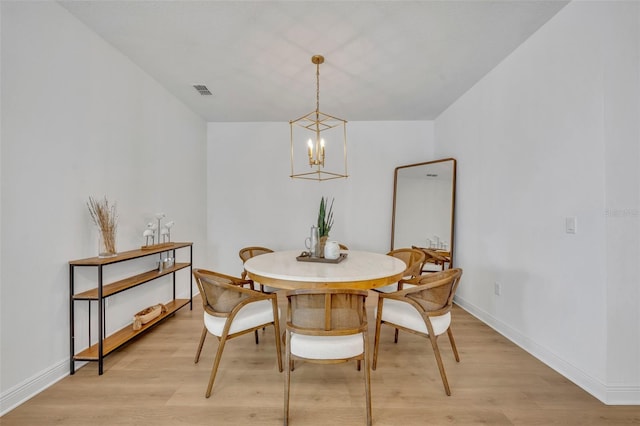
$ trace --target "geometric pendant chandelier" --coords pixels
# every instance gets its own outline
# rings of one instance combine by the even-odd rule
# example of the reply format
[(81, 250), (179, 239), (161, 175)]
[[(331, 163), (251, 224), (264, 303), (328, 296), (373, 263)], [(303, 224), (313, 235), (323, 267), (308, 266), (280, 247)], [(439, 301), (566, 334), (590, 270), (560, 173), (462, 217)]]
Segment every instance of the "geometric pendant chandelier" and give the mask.
[[(290, 177), (294, 178), (321, 181), (348, 177), (347, 172), (347, 156), (346, 125), (347, 121), (319, 111), (319, 67), (324, 61), (324, 57), (320, 55), (314, 55), (311, 59), (312, 63), (316, 65), (316, 109), (300, 118), (290, 121), (291, 133), (291, 172)], [(326, 164), (340, 171), (327, 171)]]

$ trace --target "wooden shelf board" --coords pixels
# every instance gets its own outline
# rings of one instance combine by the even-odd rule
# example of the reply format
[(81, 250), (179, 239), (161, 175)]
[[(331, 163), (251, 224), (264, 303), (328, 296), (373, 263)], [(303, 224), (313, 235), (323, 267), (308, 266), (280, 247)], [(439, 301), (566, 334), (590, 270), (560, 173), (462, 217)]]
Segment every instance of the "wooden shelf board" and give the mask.
[(116, 256), (107, 258), (92, 257), (90, 258), (75, 260), (69, 262), (70, 265), (79, 266), (94, 266), (105, 265), (146, 256), (154, 254), (186, 247), (192, 246), (193, 242), (174, 242), (172, 243), (164, 243), (153, 248), (140, 249), (132, 250), (118, 253)]
[[(190, 263), (175, 263), (172, 267), (165, 269), (161, 272), (156, 269), (118, 281), (103, 286), (103, 298), (120, 292), (163, 276), (168, 275), (174, 272), (190, 266)], [(98, 300), (98, 289), (96, 288), (80, 293), (78, 293), (73, 296), (74, 300)]]
[[(149, 328), (161, 321), (189, 303), (189, 299), (176, 299), (164, 304), (167, 308), (167, 312), (163, 314), (146, 324), (139, 330), (133, 330), (132, 325), (119, 330), (113, 334), (107, 337), (103, 341), (103, 351), (105, 356), (112, 352), (124, 344), (138, 335), (145, 332)], [(81, 361), (98, 361), (99, 357), (98, 350), (98, 345), (97, 343), (80, 352), (74, 356), (74, 360)]]

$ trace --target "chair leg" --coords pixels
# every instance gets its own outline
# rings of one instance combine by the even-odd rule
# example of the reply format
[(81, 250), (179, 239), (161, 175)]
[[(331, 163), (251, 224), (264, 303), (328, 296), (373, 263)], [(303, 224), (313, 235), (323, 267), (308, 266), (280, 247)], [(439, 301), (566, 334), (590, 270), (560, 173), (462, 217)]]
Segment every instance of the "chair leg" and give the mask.
[(449, 386), (444, 367), (437, 343), (437, 336), (431, 336), (430, 334), (429, 339), (431, 342), (434, 353), (440, 373), (445, 390), (446, 393), (449, 397), (451, 394), (450, 388)]
[(454, 355), (455, 358), (457, 362), (460, 362), (459, 354), (458, 353), (454, 338), (452, 332), (450, 328), (448, 328), (447, 331), (448, 336)]
[(279, 324), (277, 318), (274, 322), (274, 331), (276, 347), (277, 357), (279, 372), (283, 372), (282, 355), (282, 350), (281, 343), (279, 335)]
[[(282, 344), (285, 345), (285, 348), (288, 348), (290, 343), (288, 342), (287, 341), (287, 331), (282, 332)], [(289, 371), (294, 371), (294, 361), (291, 357), (290, 361), (285, 361), (285, 365), (291, 370)]]
[(365, 334), (364, 341), (364, 370), (365, 388), (366, 408), (367, 422), (367, 426), (371, 426), (372, 422), (371, 390), (370, 378), (369, 353), (369, 341), (368, 334)]
[(292, 367), (292, 360), (290, 354), (290, 342), (288, 338), (286, 344), (285, 363), (287, 366), (285, 373), (285, 378), (284, 413), (284, 426), (288, 425), (289, 410), (290, 388), (290, 378)]
[(382, 311), (382, 306), (383, 304), (379, 298), (378, 301), (376, 320), (376, 324), (374, 340), (374, 349), (372, 366), (372, 370), (376, 370), (377, 364), (378, 353), (380, 338), (381, 321)]
[(399, 330), (396, 327), (394, 335), (394, 343), (397, 343), (398, 341)]
[[(258, 330), (254, 330), (255, 342), (257, 344), (259, 344), (259, 339)], [(264, 331), (264, 328), (263, 329)]]
[(197, 351), (196, 355), (195, 356), (194, 363), (198, 363), (200, 354), (203, 347), (204, 342), (208, 332), (206, 328), (206, 327), (203, 326), (203, 330), (201, 336), (201, 337)]
[(210, 377), (207, 389), (206, 396), (208, 398), (210, 397), (213, 385), (222, 354), (226, 341), (226, 334), (225, 336), (221, 337), (219, 343), (215, 358)]
[[(263, 284), (259, 284), (260, 288), (260, 290), (258, 290), (262, 293), (265, 293)], [(266, 327), (263, 326), (262, 330), (265, 331)], [(257, 334), (256, 335), (256, 340), (257, 338)], [(255, 332), (257, 333), (257, 331)]]

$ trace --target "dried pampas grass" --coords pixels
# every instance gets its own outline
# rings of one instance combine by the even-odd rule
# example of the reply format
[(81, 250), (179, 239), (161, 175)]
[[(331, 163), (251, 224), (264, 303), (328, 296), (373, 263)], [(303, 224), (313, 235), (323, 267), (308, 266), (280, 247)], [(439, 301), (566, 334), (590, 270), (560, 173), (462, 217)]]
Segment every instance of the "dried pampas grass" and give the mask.
[(102, 247), (100, 250), (99, 256), (116, 255), (116, 243), (115, 239), (117, 223), (117, 218), (116, 205), (114, 204), (110, 205), (106, 197), (101, 200), (97, 200), (90, 196), (87, 204), (91, 217), (96, 226), (99, 228), (104, 246), (104, 254)]

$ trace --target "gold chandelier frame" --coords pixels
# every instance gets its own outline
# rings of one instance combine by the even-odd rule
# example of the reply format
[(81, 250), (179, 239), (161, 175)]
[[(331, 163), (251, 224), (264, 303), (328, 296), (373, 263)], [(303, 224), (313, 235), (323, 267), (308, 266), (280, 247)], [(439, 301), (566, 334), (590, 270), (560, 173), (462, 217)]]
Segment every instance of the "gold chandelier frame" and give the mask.
[[(346, 120), (324, 113), (319, 110), (319, 68), (320, 64), (324, 63), (324, 57), (320, 55), (314, 55), (311, 60), (316, 66), (316, 108), (315, 110), (295, 120), (290, 121), (291, 137), (291, 178), (305, 179), (309, 180), (322, 181), (348, 177), (347, 170), (347, 163)], [(334, 129), (339, 129), (342, 128), (341, 136), (342, 140), (343, 149), (344, 172), (334, 172), (325, 170), (325, 142), (322, 137), (324, 132)], [(307, 172), (295, 171), (295, 154), (294, 149), (296, 137), (295, 129), (302, 129), (302, 132), (307, 135), (312, 134), (309, 138), (307, 147), (308, 165), (312, 170)], [(337, 148), (337, 141), (332, 141), (332, 148)], [(333, 135), (340, 134), (339, 132), (333, 132)]]

